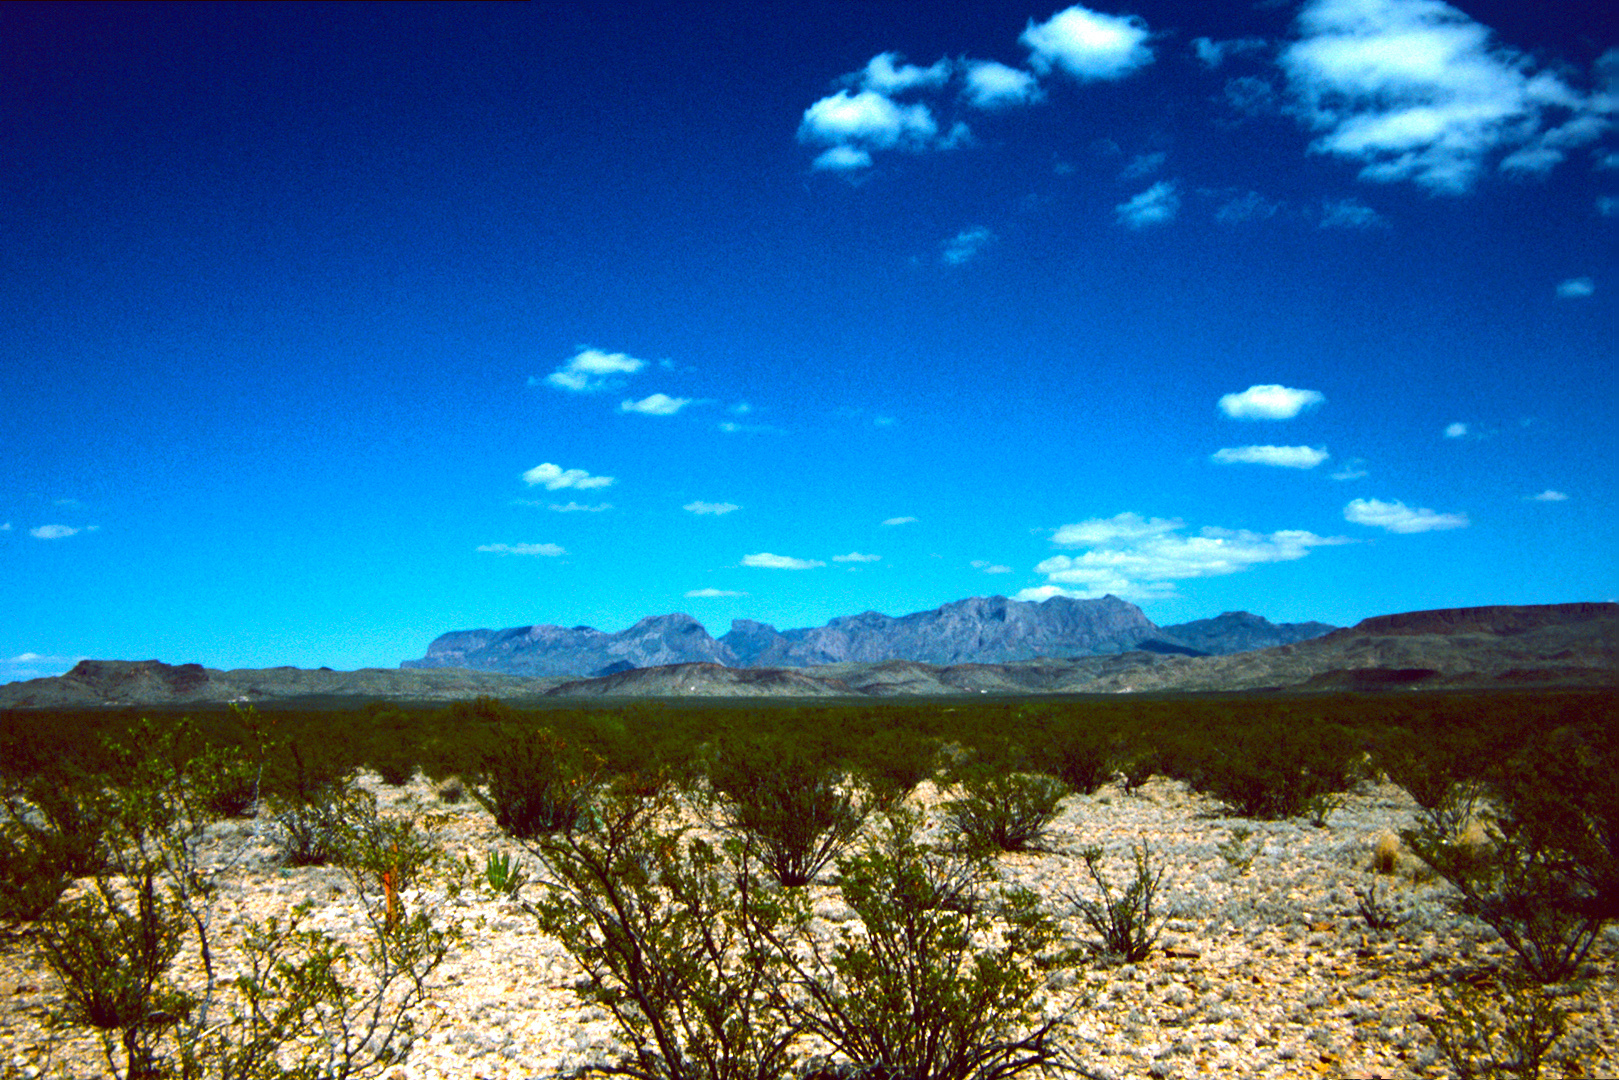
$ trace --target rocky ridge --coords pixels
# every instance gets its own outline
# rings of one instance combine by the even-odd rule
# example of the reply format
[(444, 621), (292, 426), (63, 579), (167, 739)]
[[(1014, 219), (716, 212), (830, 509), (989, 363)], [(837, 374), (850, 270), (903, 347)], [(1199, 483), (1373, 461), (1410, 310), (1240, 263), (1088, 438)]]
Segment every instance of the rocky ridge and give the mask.
[(1068, 658), (1116, 654), (1139, 649), (1165, 654), (1224, 654), (1302, 641), (1335, 629), (1324, 623), (1276, 624), (1242, 611), (1178, 626), (1158, 627), (1136, 606), (1111, 595), (1089, 601), (1058, 597), (1036, 603), (996, 596), (969, 598), (896, 618), (874, 611), (833, 619), (822, 627), (784, 630), (748, 619), (734, 619), (731, 630), (716, 640), (692, 617), (682, 613), (646, 618), (614, 635), (589, 627), (538, 626), (450, 632), (431, 642), (425, 658), (402, 662), (404, 669), (455, 667), (532, 676), (606, 676), (629, 669), (680, 663), (713, 663), (729, 667), (794, 668), (900, 660), (943, 666), (967, 663), (998, 664), (1041, 658)]
[[(573, 697), (830, 697), (1000, 695), (1269, 690), (1389, 690), (1414, 688), (1619, 687), (1619, 604), (1575, 604), (1440, 610), (1379, 617), (1312, 639), (1226, 656), (1184, 655), (1154, 649), (1150, 638), (1135, 649), (1103, 655), (981, 663), (934, 664), (911, 660), (849, 661), (809, 667), (735, 667), (712, 660), (623, 667), (591, 678), (525, 677), (459, 669), (370, 669), (354, 672), (281, 668), (227, 671), (154, 662), (84, 661), (66, 675), (0, 686), (0, 709), (284, 701), (336, 698), (442, 701), (489, 695), (512, 701)], [(692, 633), (667, 620), (677, 640)]]

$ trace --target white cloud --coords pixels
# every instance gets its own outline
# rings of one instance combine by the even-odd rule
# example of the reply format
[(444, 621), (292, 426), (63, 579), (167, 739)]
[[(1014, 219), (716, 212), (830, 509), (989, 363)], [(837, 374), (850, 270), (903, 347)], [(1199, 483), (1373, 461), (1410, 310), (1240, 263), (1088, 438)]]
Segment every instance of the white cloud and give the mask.
[(1446, 438), (1454, 439), (1465, 438), (1469, 433), (1469, 427), (1466, 423), (1458, 422), (1453, 422), (1446, 427), (1444, 433)]
[(998, 109), (1030, 104), (1042, 99), (1043, 95), (1034, 74), (993, 61), (969, 61), (966, 66), (964, 95), (969, 104), (980, 109)]
[(0, 532), (12, 531), (13, 527), (12, 523), (8, 521), (0, 525)]
[(1174, 181), (1159, 181), (1146, 190), (1114, 208), (1118, 222), (1132, 228), (1139, 229), (1168, 222), (1174, 219), (1180, 206), (1180, 199)]
[(837, 145), (827, 149), (817, 156), (812, 163), (812, 168), (818, 171), (850, 171), (872, 167), (873, 161), (870, 152), (847, 145)]
[(712, 515), (721, 516), (735, 511), (741, 508), (736, 504), (728, 503), (712, 503), (700, 501), (694, 501), (685, 505), (681, 508), (696, 515)]
[(556, 544), (548, 543), (541, 544), (527, 543), (509, 544), (495, 543), (477, 546), (476, 551), (483, 553), (492, 553), (504, 555), (558, 557), (566, 553), (564, 549)]
[(1534, 501), (1549, 502), (1556, 502), (1567, 501), (1570, 497), (1566, 494), (1552, 489), (1548, 489), (1530, 498)]
[(730, 434), (786, 434), (783, 429), (769, 425), (743, 424), (732, 421), (722, 421), (716, 425), (719, 431)]
[(59, 676), (66, 673), (83, 658), (44, 655), (32, 652), (25, 652), (13, 657), (0, 659), (0, 683), (4, 683)]
[(744, 597), (750, 595), (745, 592), (719, 589), (708, 587), (688, 591), (683, 595), (688, 598), (727, 598)]
[(1179, 519), (1143, 518), (1133, 512), (1125, 512), (1107, 519), (1089, 519), (1080, 523), (1061, 526), (1054, 533), (1052, 542), (1061, 547), (1103, 547), (1126, 543), (1133, 543), (1179, 530), (1185, 526)]
[(559, 369), (546, 377), (542, 382), (554, 387), (575, 392), (589, 392), (602, 389), (610, 385), (614, 376), (634, 374), (646, 366), (646, 362), (621, 353), (608, 353), (592, 348), (584, 348)]
[(897, 526), (914, 523), (919, 520), (913, 516), (902, 516), (884, 520), (881, 525), (886, 527)]
[(823, 567), (825, 563), (818, 560), (808, 560), (762, 552), (743, 556), (742, 565), (752, 567), (776, 569), (801, 570)]
[(616, 481), (614, 477), (591, 476), (588, 472), (578, 469), (563, 469), (554, 463), (543, 463), (523, 473), (521, 478), (530, 486), (543, 486), (548, 490), (557, 490), (569, 488), (584, 490), (608, 487)]
[[(1298, 16), (1299, 39), (1284, 50), (1279, 60), (1296, 98), (1300, 118), (1321, 133), (1313, 149), (1364, 163), (1361, 178), (1385, 182), (1411, 180), (1437, 193), (1456, 194), (1470, 190), (1491, 154), (1510, 151), (1500, 167), (1517, 172), (1542, 172), (1558, 162), (1569, 148), (1592, 141), (1610, 124), (1603, 115), (1614, 107), (1602, 94), (1586, 98), (1522, 54), (1492, 41), (1490, 31), (1450, 5), (1434, 0), (1312, 0)], [(1554, 127), (1547, 115), (1568, 117)]]
[(902, 63), (904, 57), (894, 52), (884, 52), (874, 57), (854, 79), (864, 89), (888, 96), (898, 95), (916, 89), (938, 89), (948, 81), (952, 70), (950, 60), (942, 58), (927, 68)]
[(1281, 203), (1267, 199), (1255, 191), (1249, 191), (1244, 195), (1231, 198), (1216, 210), (1215, 219), (1221, 223), (1232, 224), (1256, 220), (1264, 220), (1274, 216), (1281, 207)]
[(1318, 391), (1291, 388), (1276, 384), (1257, 384), (1240, 393), (1227, 393), (1218, 399), (1218, 409), (1228, 417), (1245, 420), (1278, 420), (1295, 418), (1303, 411), (1318, 407), (1326, 401), (1325, 396)]
[(1183, 535), (1184, 522), (1123, 513), (1110, 519), (1094, 519), (1058, 529), (1053, 541), (1066, 546), (1090, 548), (1079, 556), (1057, 555), (1038, 563), (1034, 569), (1047, 577), (1047, 585), (1019, 592), (1018, 599), (1044, 599), (1053, 595), (1092, 597), (1109, 594), (1138, 599), (1173, 595), (1175, 580), (1231, 575), (1262, 564), (1302, 559), (1315, 547), (1348, 543), (1347, 538), (1323, 537), (1304, 530), (1282, 530), (1268, 534), (1207, 526), (1194, 536)]
[(1601, 196), (1596, 199), (1596, 208), (1599, 215), (1606, 217), (1619, 216), (1619, 197), (1609, 196)]
[(691, 403), (692, 399), (670, 397), (662, 393), (655, 393), (639, 401), (624, 400), (621, 404), (618, 411), (646, 415), (667, 416), (676, 414), (683, 408)]
[(1306, 446), (1290, 446), (1254, 445), (1238, 448), (1223, 448), (1212, 454), (1212, 461), (1223, 464), (1247, 463), (1299, 469), (1312, 469), (1330, 457), (1324, 448), (1317, 449)]
[(1331, 479), (1338, 481), (1348, 481), (1365, 478), (1369, 473), (1365, 466), (1365, 460), (1358, 458), (1354, 458), (1345, 462), (1342, 467), (1331, 475)]
[(844, 555), (836, 555), (832, 557), (832, 562), (851, 563), (863, 563), (880, 561), (881, 556), (873, 554), (864, 554), (857, 552), (851, 552)]
[(30, 530), (30, 535), (38, 539), (47, 540), (59, 539), (73, 536), (82, 531), (80, 528), (57, 524), (49, 524), (36, 527)]
[(942, 257), (945, 262), (951, 265), (961, 265), (974, 259), (984, 247), (995, 240), (995, 233), (981, 226), (968, 229), (964, 229), (944, 245)]
[(1358, 524), (1383, 528), (1391, 532), (1406, 534), (1468, 527), (1471, 523), (1465, 513), (1444, 514), (1425, 508), (1411, 509), (1400, 501), (1386, 502), (1374, 499), (1355, 499), (1346, 505), (1343, 512), (1345, 520)]
[(1036, 24), (1031, 19), (1019, 40), (1031, 51), (1030, 65), (1043, 76), (1058, 67), (1079, 80), (1109, 80), (1121, 78), (1154, 60), (1152, 51), (1145, 43), (1150, 33), (1145, 22), (1138, 17), (1105, 15), (1076, 5), (1054, 14), (1046, 23)]
[(565, 504), (549, 503), (547, 508), (553, 512), (566, 513), (582, 512), (593, 513), (604, 512), (612, 509), (612, 504), (605, 503), (590, 505), (571, 501)]
[(999, 564), (992, 564), (982, 560), (973, 560), (970, 564), (973, 568), (977, 569), (987, 574), (1004, 574), (1012, 572), (1012, 568), (1008, 566)]
[(1243, 38), (1220, 41), (1215, 41), (1206, 37), (1200, 37), (1193, 40), (1192, 44), (1197, 58), (1210, 69), (1217, 68), (1223, 63), (1226, 57), (1264, 49), (1268, 42), (1259, 38)]
[(1258, 116), (1270, 114), (1277, 111), (1276, 92), (1273, 86), (1265, 79), (1253, 76), (1242, 76), (1226, 81), (1223, 92), (1227, 103), (1236, 111), (1248, 116)]
[(863, 146), (870, 149), (924, 148), (938, 135), (937, 124), (928, 108), (920, 103), (902, 106), (882, 94), (867, 89), (852, 95), (847, 89), (817, 101), (806, 110), (798, 134), (800, 141), (812, 144), (852, 147)]
[(1588, 277), (1566, 279), (1558, 285), (1556, 291), (1557, 296), (1561, 298), (1584, 298), (1592, 295), (1595, 290), (1594, 281)]
[(1388, 226), (1388, 220), (1376, 210), (1351, 199), (1324, 202), (1319, 227), (1363, 230)]
[(1161, 151), (1137, 155), (1120, 173), (1120, 180), (1130, 180), (1144, 178), (1159, 170), (1167, 159), (1167, 153)]

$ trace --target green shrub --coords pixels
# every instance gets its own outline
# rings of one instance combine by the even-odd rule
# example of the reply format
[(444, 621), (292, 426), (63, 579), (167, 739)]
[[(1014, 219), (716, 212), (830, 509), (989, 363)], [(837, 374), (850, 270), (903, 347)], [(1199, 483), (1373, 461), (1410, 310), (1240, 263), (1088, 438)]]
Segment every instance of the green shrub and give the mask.
[(787, 1008), (803, 1029), (817, 1035), (856, 1065), (856, 1075), (916, 1078), (923, 1080), (990, 1080), (1044, 1067), (1057, 1059), (1051, 1036), (1060, 1021), (1042, 1016), (1041, 963), (1049, 967), (1067, 963), (1042, 956), (1055, 937), (1056, 925), (1027, 889), (990, 889), (990, 867), (970, 855), (935, 850), (917, 841), (919, 815), (897, 810), (885, 815), (861, 850), (838, 861), (838, 888), (862, 925), (863, 932), (844, 931), (829, 954), (811, 937), (802, 950), (782, 950), (796, 975), (800, 996), (788, 999)]
[(611, 1071), (643, 1080), (777, 1080), (788, 1072), (787, 1048), (797, 1029), (779, 1010), (785, 967), (766, 937), (784, 923), (788, 895), (766, 897), (747, 861), (747, 846), (734, 838), (719, 849), (667, 822), (673, 804), (664, 790), (649, 794), (614, 784), (577, 828), (538, 834), (527, 841), (549, 870), (546, 891), (530, 907), (543, 930), (555, 937), (585, 970), (584, 996), (611, 1013), (632, 1052)]
[(1051, 749), (1048, 771), (1066, 784), (1076, 793), (1090, 795), (1110, 781), (1116, 768), (1115, 754), (1106, 738), (1098, 734), (1089, 736), (1075, 735), (1059, 740)]
[[(1567, 1013), (1553, 1004), (1538, 987), (1510, 984), (1503, 995), (1489, 994), (1467, 985), (1438, 993), (1441, 1015), (1420, 1018), (1434, 1036), (1439, 1049), (1461, 1080), (1492, 1080), (1499, 1077), (1513, 1077), (1519, 1080), (1539, 1080), (1543, 1063), (1566, 1029)], [(1565, 1075), (1581, 1075), (1577, 1069)]]
[(1458, 891), (1460, 910), (1489, 924), (1520, 958), (1528, 975), (1540, 982), (1557, 982), (1574, 974), (1589, 954), (1604, 926), (1619, 910), (1619, 739), (1612, 732), (1563, 729), (1531, 741), (1515, 759), (1499, 763), (1488, 783), (1490, 813), (1480, 814), (1481, 839), (1458, 834), (1455, 824), (1461, 812), (1450, 805), (1454, 792), (1469, 786), (1452, 784), (1437, 811), (1429, 811), (1418, 828), (1402, 834), (1408, 846)]
[(1067, 791), (1061, 782), (1050, 776), (1007, 771), (971, 761), (953, 771), (953, 788), (962, 793), (943, 805), (946, 828), (965, 847), (975, 850), (1021, 851), (1037, 847), (1043, 841)]
[[(82, 895), (53, 909), (42, 923), (39, 941), (43, 957), (64, 987), (56, 1023), (98, 1031), (110, 1074), (118, 1080), (236, 1080), (281, 1077), (347, 1078), (376, 1075), (401, 1056), (415, 1034), (411, 1013), (424, 998), (427, 977), (442, 959), (450, 941), (423, 913), (408, 914), (386, 885), (377, 897), (364, 870), (351, 875), (372, 919), (373, 940), (354, 954), (324, 934), (302, 930), (298, 910), (286, 924), (274, 919), (247, 925), (241, 953), (247, 970), (234, 978), (217, 968), (211, 926), (219, 862), (204, 863), (199, 852), (216, 798), (226, 752), (199, 746), (188, 723), (163, 732), (144, 722), (116, 750), (119, 768), (110, 791), (107, 858)], [(410, 836), (362, 818), (358, 835), (380, 840), (397, 873)], [(195, 967), (181, 974), (172, 970), (182, 955)]]
[(1331, 729), (1318, 728), (1294, 731), (1272, 730), (1249, 734), (1223, 746), (1210, 743), (1201, 788), (1220, 800), (1235, 814), (1262, 821), (1296, 817), (1311, 811), (1312, 801), (1345, 790), (1348, 749), (1333, 738)]
[(854, 838), (864, 822), (871, 798), (864, 788), (833, 765), (783, 741), (760, 739), (723, 744), (708, 765), (708, 777), (724, 827), (749, 842), (760, 862), (783, 887), (805, 886)]
[(571, 747), (547, 728), (538, 728), (506, 740), (485, 758), (486, 792), (472, 786), (471, 793), (494, 815), (497, 825), (510, 836), (525, 840), (569, 830), (576, 824), (599, 783), (601, 760)]
[(1069, 898), (1083, 921), (1101, 938), (1100, 951), (1125, 963), (1138, 963), (1148, 956), (1162, 929), (1153, 910), (1153, 902), (1165, 872), (1163, 866), (1153, 867), (1148, 845), (1144, 842), (1132, 848), (1135, 876), (1122, 892), (1116, 892), (1100, 869), (1103, 850), (1095, 845), (1080, 852), (1089, 876), (1096, 887), (1100, 899), (1093, 900), (1078, 894), (1070, 894)]

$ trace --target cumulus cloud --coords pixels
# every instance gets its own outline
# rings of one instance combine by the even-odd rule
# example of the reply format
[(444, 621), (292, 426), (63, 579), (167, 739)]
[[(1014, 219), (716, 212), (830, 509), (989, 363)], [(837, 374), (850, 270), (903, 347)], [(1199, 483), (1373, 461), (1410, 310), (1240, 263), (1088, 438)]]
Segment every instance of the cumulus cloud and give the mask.
[(1159, 181), (1141, 193), (1115, 207), (1116, 220), (1120, 223), (1136, 230), (1169, 222), (1175, 218), (1180, 205), (1180, 199), (1174, 181)]
[(684, 510), (697, 515), (711, 515), (722, 516), (733, 512), (741, 508), (737, 504), (727, 503), (712, 503), (700, 501), (694, 501), (683, 506)]
[(1557, 296), (1564, 299), (1590, 297), (1595, 291), (1594, 280), (1588, 277), (1580, 277), (1566, 280), (1560, 283), (1556, 289)]
[(1363, 163), (1362, 178), (1382, 182), (1410, 180), (1438, 194), (1468, 192), (1492, 155), (1506, 153), (1499, 167), (1511, 172), (1543, 172), (1561, 160), (1569, 149), (1592, 141), (1608, 127), (1613, 103), (1602, 95), (1583, 96), (1523, 54), (1492, 41), (1490, 30), (1440, 0), (1311, 0), (1297, 18), (1299, 38), (1283, 51), (1279, 61), (1294, 94), (1300, 119), (1320, 133), (1313, 149)]
[(610, 385), (615, 376), (634, 374), (646, 366), (646, 362), (622, 353), (608, 353), (592, 348), (584, 348), (566, 363), (542, 380), (546, 385), (574, 392), (590, 392), (600, 390)]
[(1458, 422), (1453, 422), (1447, 426), (1444, 432), (1445, 437), (1453, 439), (1464, 438), (1469, 434), (1469, 427), (1466, 423)]
[(764, 552), (743, 556), (742, 566), (776, 569), (803, 570), (826, 566), (823, 561), (801, 559)]
[(919, 520), (913, 516), (901, 516), (884, 520), (880, 525), (887, 526), (897, 526), (914, 523)]
[(1276, 90), (1267, 80), (1253, 76), (1242, 76), (1226, 81), (1223, 92), (1226, 101), (1234, 110), (1247, 116), (1259, 116), (1277, 112)]
[(1376, 210), (1352, 199), (1343, 199), (1324, 203), (1319, 224), (1319, 228), (1335, 228), (1363, 230), (1388, 226), (1387, 219)]
[(1330, 457), (1324, 448), (1319, 449), (1306, 446), (1290, 446), (1254, 445), (1237, 448), (1223, 448), (1212, 454), (1212, 461), (1223, 464), (1256, 464), (1299, 469), (1312, 469)]
[(1082, 555), (1056, 555), (1037, 564), (1034, 570), (1046, 576), (1047, 584), (1020, 592), (1017, 599), (1042, 600), (1057, 595), (1085, 598), (1109, 594), (1140, 599), (1173, 595), (1177, 580), (1229, 575), (1264, 564), (1302, 559), (1314, 548), (1351, 542), (1345, 538), (1323, 537), (1304, 530), (1282, 530), (1268, 534), (1206, 526), (1195, 535), (1184, 535), (1185, 524), (1177, 519), (1146, 518), (1126, 512), (1112, 518), (1094, 519), (1059, 528), (1053, 539), (1062, 546), (1089, 548)]
[(1132, 512), (1123, 512), (1111, 518), (1101, 519), (1089, 519), (1080, 523), (1061, 526), (1054, 533), (1052, 542), (1060, 547), (1103, 547), (1126, 543), (1133, 543), (1179, 530), (1185, 526), (1179, 519), (1144, 518)]
[(1281, 207), (1280, 203), (1266, 198), (1255, 191), (1250, 191), (1245, 194), (1230, 199), (1215, 211), (1215, 220), (1225, 224), (1233, 224), (1250, 221), (1263, 220), (1273, 217)]
[(1339, 470), (1331, 474), (1331, 479), (1338, 481), (1348, 481), (1365, 478), (1369, 473), (1365, 466), (1365, 460), (1358, 458), (1353, 458), (1344, 463)]
[(1273, 420), (1292, 419), (1304, 411), (1318, 407), (1326, 401), (1325, 396), (1318, 391), (1291, 388), (1276, 384), (1257, 384), (1240, 393), (1227, 393), (1218, 399), (1218, 409), (1230, 418), (1245, 420)]
[(571, 501), (565, 504), (551, 503), (546, 507), (553, 512), (566, 513), (584, 512), (591, 513), (600, 513), (612, 509), (612, 504), (607, 503), (593, 504), (582, 504), (575, 501)]
[(1134, 16), (1115, 16), (1100, 13), (1075, 5), (1057, 13), (1044, 23), (1038, 24), (1030, 20), (1019, 41), (1030, 50), (1030, 65), (1043, 76), (1059, 68), (1080, 81), (1120, 79), (1153, 61), (1153, 52), (1146, 44), (1150, 32), (1144, 20)]
[(926, 68), (904, 63), (901, 55), (895, 52), (884, 52), (872, 58), (861, 72), (849, 78), (862, 88), (884, 95), (893, 96), (919, 89), (936, 89), (942, 87), (951, 76), (952, 64), (948, 59), (942, 58)]
[(535, 544), (531, 543), (523, 543), (513, 544), (495, 543), (478, 546), (476, 550), (483, 553), (492, 553), (504, 555), (558, 557), (565, 554), (564, 548), (552, 543)]
[(1143, 178), (1159, 170), (1167, 159), (1167, 153), (1161, 151), (1137, 155), (1120, 173), (1120, 180), (1130, 180)]
[(1566, 501), (1570, 498), (1567, 494), (1551, 489), (1546, 490), (1530, 498), (1534, 501), (1549, 502), (1557, 502)]
[(970, 564), (973, 568), (977, 569), (987, 574), (1004, 574), (1012, 572), (1012, 567), (1000, 564), (992, 564), (983, 560), (973, 560)]
[(950, 265), (961, 265), (974, 259), (983, 248), (994, 241), (996, 235), (990, 230), (982, 226), (961, 230), (955, 237), (945, 243), (942, 254), (943, 260)]
[(1027, 71), (992, 61), (968, 61), (965, 67), (963, 95), (969, 104), (980, 109), (991, 110), (1027, 105), (1042, 100), (1043, 94), (1035, 76)]
[(38, 539), (49, 540), (66, 538), (77, 534), (83, 530), (79, 528), (60, 524), (47, 524), (30, 529), (30, 535)]
[(5, 532), (12, 531), (13, 527), (12, 523), (8, 521), (0, 525), (0, 532)]
[(1439, 513), (1427, 508), (1411, 509), (1400, 501), (1386, 502), (1374, 499), (1355, 499), (1346, 505), (1343, 512), (1344, 519), (1353, 523), (1383, 528), (1391, 532), (1404, 534), (1469, 527), (1470, 522), (1465, 513)]
[(30, 652), (25, 652), (13, 657), (0, 658), (0, 683), (4, 683), (60, 676), (76, 665), (80, 658), (47, 655)]
[(937, 123), (928, 107), (920, 103), (902, 105), (874, 90), (862, 90), (856, 93), (843, 89), (814, 103), (805, 111), (798, 133), (801, 143), (829, 147), (815, 160), (816, 169), (854, 169), (870, 167), (872, 150), (910, 149), (917, 150), (940, 144)]
[(1207, 37), (1200, 37), (1193, 40), (1192, 44), (1196, 57), (1210, 69), (1219, 68), (1227, 57), (1256, 51), (1266, 48), (1267, 42), (1262, 38), (1243, 38), (1220, 41), (1215, 41)]
[(583, 469), (564, 469), (554, 463), (543, 463), (523, 473), (522, 478), (529, 486), (544, 486), (547, 490), (574, 489), (587, 490), (609, 486), (615, 482), (615, 477), (592, 476)]
[(873, 554), (864, 554), (857, 552), (851, 552), (844, 555), (836, 555), (832, 557), (832, 562), (851, 563), (863, 563), (880, 561), (881, 556)]
[(645, 415), (664, 416), (674, 415), (691, 403), (692, 399), (671, 397), (662, 393), (655, 393), (639, 401), (624, 400), (621, 404), (618, 411)]
[(684, 596), (688, 598), (727, 598), (744, 597), (750, 595), (745, 592), (726, 590), (709, 587), (687, 591)]

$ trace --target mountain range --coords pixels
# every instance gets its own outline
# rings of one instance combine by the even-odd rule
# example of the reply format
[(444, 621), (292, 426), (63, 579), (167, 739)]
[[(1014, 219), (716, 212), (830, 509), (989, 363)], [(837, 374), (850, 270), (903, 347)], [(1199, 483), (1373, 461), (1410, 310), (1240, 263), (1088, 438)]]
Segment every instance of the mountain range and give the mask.
[(716, 640), (691, 616), (679, 613), (645, 618), (623, 631), (611, 634), (588, 627), (535, 626), (450, 632), (432, 641), (424, 658), (402, 662), (402, 668), (457, 668), (530, 676), (607, 676), (633, 669), (685, 663), (709, 663), (738, 668), (800, 668), (897, 660), (937, 665), (1006, 663), (1044, 658), (1071, 658), (1117, 654), (1136, 650), (1189, 656), (1222, 655), (1302, 641), (1325, 635), (1336, 628), (1322, 622), (1277, 625), (1244, 611), (1166, 628), (1154, 625), (1138, 607), (1111, 595), (1085, 601), (1056, 596), (1042, 602), (1023, 602), (1000, 596), (969, 598), (896, 618), (873, 611), (834, 619), (821, 627), (780, 631), (767, 623), (735, 619), (729, 632)]
[[(1182, 627), (1167, 627), (1129, 651), (1087, 656), (941, 664), (905, 659), (853, 660), (815, 666), (732, 667), (710, 659), (626, 668), (586, 678), (520, 676), (458, 667), (375, 669), (346, 672), (290, 668), (222, 670), (156, 661), (84, 660), (64, 676), (0, 685), (0, 708), (37, 709), (114, 706), (190, 706), (211, 703), (276, 701), (338, 707), (357, 700), (448, 701), (487, 695), (515, 702), (576, 698), (717, 697), (739, 698), (1005, 695), (1212, 691), (1403, 691), (1412, 689), (1619, 688), (1619, 603), (1573, 603), (1435, 610), (1374, 617), (1318, 637), (1225, 655), (1189, 655), (1191, 648), (1166, 639), (1209, 641)], [(1263, 619), (1237, 615), (1203, 622), (1223, 625), (1233, 633), (1265, 633)], [(670, 649), (694, 632), (664, 616), (662, 646)]]

